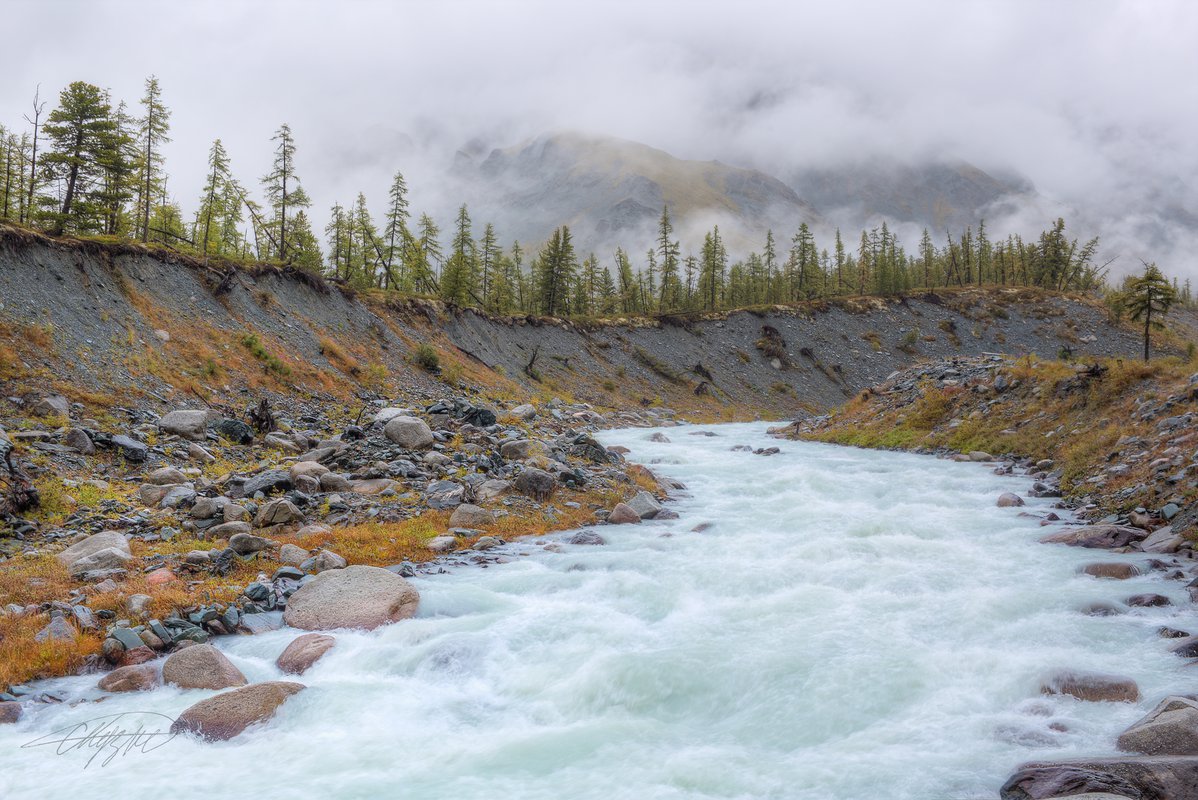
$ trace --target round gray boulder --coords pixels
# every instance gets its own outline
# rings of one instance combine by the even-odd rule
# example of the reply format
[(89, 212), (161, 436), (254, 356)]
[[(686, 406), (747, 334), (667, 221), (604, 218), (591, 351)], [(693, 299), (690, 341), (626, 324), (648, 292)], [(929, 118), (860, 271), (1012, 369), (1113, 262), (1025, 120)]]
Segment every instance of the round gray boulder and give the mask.
[(322, 572), (290, 596), (284, 615), (285, 624), (307, 630), (325, 630), (341, 628), (371, 629), (414, 616), (419, 602), (419, 593), (407, 580), (387, 570), (376, 567), (356, 565)]

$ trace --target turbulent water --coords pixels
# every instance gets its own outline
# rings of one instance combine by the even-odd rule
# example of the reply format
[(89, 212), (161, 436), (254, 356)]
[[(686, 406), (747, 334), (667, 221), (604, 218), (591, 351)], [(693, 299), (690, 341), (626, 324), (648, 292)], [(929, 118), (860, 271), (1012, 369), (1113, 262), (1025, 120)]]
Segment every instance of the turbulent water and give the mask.
[[(211, 692), (170, 689), (46, 709), (0, 731), (0, 798), (78, 798), (102, 786), (137, 797), (431, 798), (482, 799), (802, 798), (836, 800), (993, 798), (1005, 777), (1024, 760), (1111, 752), (1114, 736), (1168, 691), (1187, 684), (1178, 660), (1154, 631), (1162, 624), (1186, 625), (1176, 609), (1142, 609), (1115, 617), (1087, 617), (1077, 608), (1150, 590), (1182, 599), (1179, 585), (1151, 577), (1105, 582), (1077, 574), (1086, 561), (1129, 557), (1035, 543), (1046, 530), (1020, 511), (1043, 512), (1036, 500), (1026, 509), (996, 509), (999, 492), (1026, 489), (1026, 480), (996, 477), (984, 466), (786, 441), (772, 458), (731, 451), (732, 445), (774, 446), (761, 425), (712, 426), (713, 437), (687, 435), (700, 428), (666, 429), (670, 443), (649, 442), (650, 430), (621, 430), (601, 437), (688, 484), (689, 497), (674, 505), (681, 519), (599, 529), (608, 546), (569, 546), (553, 553), (532, 540), (511, 545), (512, 563), (416, 580), (423, 597), (419, 617), (372, 633), (338, 632), (338, 645), (301, 679), (310, 689), (288, 701), (272, 723), (225, 744), (203, 744), (185, 737), (84, 768), (90, 754), (19, 745), (78, 721), (125, 711), (153, 711), (172, 716)], [(1136, 678), (1146, 698), (1139, 704), (1088, 703), (1038, 695), (1039, 678), (1058, 666), (1121, 673)], [(284, 630), (217, 642), (252, 681), (280, 678), (272, 662), (297, 632)], [(95, 696), (93, 675), (46, 684), (73, 699)]]

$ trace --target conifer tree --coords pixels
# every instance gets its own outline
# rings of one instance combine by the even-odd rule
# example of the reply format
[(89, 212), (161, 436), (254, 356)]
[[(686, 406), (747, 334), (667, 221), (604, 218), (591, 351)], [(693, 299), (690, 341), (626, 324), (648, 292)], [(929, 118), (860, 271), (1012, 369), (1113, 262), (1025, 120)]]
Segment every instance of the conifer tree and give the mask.
[(441, 281), (441, 296), (445, 301), (461, 305), (469, 305), (474, 297), (474, 291), (477, 256), (475, 245), (472, 235), (472, 224), (466, 205), (459, 207), (450, 256), (446, 262)]
[(577, 269), (576, 257), (574, 251), (571, 234), (567, 225), (556, 229), (538, 257), (538, 276), (537, 295), (539, 310), (547, 316), (561, 316), (569, 313), (568, 294)]
[(614, 256), (619, 282), (619, 294), (620, 310), (626, 313), (636, 313), (639, 309), (637, 294), (637, 284), (630, 261), (625, 251), (621, 248), (617, 248)]
[(274, 215), (267, 229), (263, 231), (271, 243), (273, 249), (271, 254), (280, 260), (287, 261), (289, 248), (288, 237), (289, 215), (310, 205), (310, 201), (303, 190), (296, 172), (295, 161), (296, 145), (289, 125), (285, 122), (271, 139), (277, 143), (272, 169), (262, 179), (264, 192)]
[(658, 299), (658, 312), (675, 307), (680, 290), (679, 269), (679, 259), (680, 249), (679, 242), (673, 240), (673, 228), (669, 215), (668, 206), (664, 206), (659, 221), (657, 247), (657, 253), (660, 257), (660, 295)]
[(170, 142), (169, 131), (170, 111), (162, 104), (160, 82), (152, 74), (145, 82), (145, 92), (141, 101), (145, 114), (138, 122), (138, 133), (140, 144), (140, 174), (137, 187), (137, 235), (143, 242), (149, 239), (149, 223), (153, 199), (163, 193), (163, 181), (164, 159), (161, 148), (164, 143)]
[(103, 204), (100, 197), (106, 166), (116, 160), (119, 147), (118, 133), (111, 106), (102, 90), (93, 85), (75, 81), (60, 93), (60, 105), (49, 114), (42, 128), (53, 148), (42, 157), (43, 172), (51, 179), (59, 181), (62, 188), (60, 206), (51, 198), (47, 198), (47, 216), (52, 232), (88, 232), (100, 229), (103, 223)]
[(409, 217), (406, 182), (401, 172), (396, 172), (389, 193), (389, 203), (387, 219), (383, 234), (385, 242), (385, 253), (384, 264), (386, 288), (407, 288), (407, 273), (405, 256), (412, 248), (413, 238), (408, 226)]
[(1160, 329), (1164, 327), (1162, 320), (1177, 299), (1176, 291), (1154, 263), (1144, 263), (1144, 273), (1130, 280), (1124, 302), (1130, 317), (1133, 321), (1143, 321), (1144, 325), (1143, 335), (1144, 339), (1143, 356), (1145, 363), (1150, 359), (1150, 338), (1152, 329)]

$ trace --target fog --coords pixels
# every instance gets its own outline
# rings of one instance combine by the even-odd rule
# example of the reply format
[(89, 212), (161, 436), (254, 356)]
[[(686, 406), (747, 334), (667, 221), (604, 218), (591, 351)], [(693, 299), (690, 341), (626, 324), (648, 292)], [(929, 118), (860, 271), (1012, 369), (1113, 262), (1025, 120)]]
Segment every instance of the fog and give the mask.
[[(1171, 275), (1198, 277), (1194, 259), (1198, 213), (1198, 4), (1186, 2), (824, 2), (615, 2), (576, 4), (545, 2), (254, 2), (155, 3), (9, 0), (1, 13), (10, 32), (0, 55), (0, 123), (20, 126), (38, 83), (52, 108), (58, 91), (73, 79), (97, 83), (135, 107), (146, 75), (157, 74), (172, 112), (172, 141), (166, 149), (170, 191), (188, 213), (195, 208), (210, 140), (221, 137), (243, 182), (252, 183), (270, 167), (272, 133), (286, 120), (298, 138), (298, 167), (319, 230), (333, 201), (348, 203), (362, 190), (378, 215), (395, 169), (408, 176), (414, 212), (431, 211), (445, 228), (463, 189), (444, 179), (457, 151), (509, 146), (548, 131), (568, 129), (617, 136), (658, 147), (680, 157), (752, 167), (782, 179), (807, 166), (834, 167), (880, 156), (905, 161), (960, 158), (987, 170), (1019, 174), (1036, 188), (1019, 208), (986, 222), (993, 233), (1040, 231), (1057, 215), (1065, 215), (1075, 236), (1101, 235), (1116, 270), (1135, 269), (1141, 258), (1158, 261)], [(830, 224), (852, 223), (821, 207)]]

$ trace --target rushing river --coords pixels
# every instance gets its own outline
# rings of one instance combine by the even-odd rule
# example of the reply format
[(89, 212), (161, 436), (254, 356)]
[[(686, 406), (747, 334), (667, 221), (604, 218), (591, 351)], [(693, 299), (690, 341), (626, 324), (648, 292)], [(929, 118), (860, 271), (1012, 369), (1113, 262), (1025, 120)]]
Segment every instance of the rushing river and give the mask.
[[(761, 424), (666, 429), (672, 443), (649, 442), (650, 430), (619, 430), (600, 437), (687, 484), (690, 496), (673, 505), (681, 519), (599, 529), (608, 546), (566, 546), (552, 553), (533, 540), (509, 545), (512, 563), (416, 580), (422, 595), (420, 617), (373, 632), (338, 632), (338, 645), (301, 679), (310, 689), (290, 700), (271, 723), (228, 743), (204, 744), (180, 736), (151, 753), (133, 752), (83, 769), (90, 754), (19, 745), (75, 722), (122, 711), (153, 711), (172, 716), (211, 692), (168, 689), (46, 709), (0, 731), (0, 799), (49, 800), (105, 795), (216, 800), (238, 797), (484, 800), (646, 800), (650, 798), (769, 798), (842, 800), (994, 798), (1004, 778), (1024, 760), (1110, 752), (1114, 736), (1169, 691), (1188, 684), (1156, 628), (1189, 623), (1176, 608), (1140, 609), (1115, 617), (1084, 616), (1079, 607), (1151, 590), (1182, 600), (1181, 584), (1150, 577), (1105, 582), (1077, 574), (1086, 561), (1129, 557), (1035, 543), (1046, 530), (1020, 511), (1043, 512), (1048, 503), (1032, 500), (1026, 509), (995, 508), (998, 493), (1026, 490), (1029, 480), (996, 477), (986, 466), (770, 439)], [(1122, 673), (1137, 679), (1146, 699), (1137, 705), (1040, 697), (1039, 678), (1057, 666)], [(272, 662), (297, 632), (286, 629), (253, 637), (226, 637), (217, 643), (252, 681), (280, 678)], [(94, 675), (47, 683), (71, 699), (96, 696)], [(781, 445), (782, 454), (766, 457), (730, 450), (736, 444)]]

